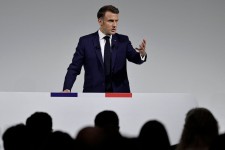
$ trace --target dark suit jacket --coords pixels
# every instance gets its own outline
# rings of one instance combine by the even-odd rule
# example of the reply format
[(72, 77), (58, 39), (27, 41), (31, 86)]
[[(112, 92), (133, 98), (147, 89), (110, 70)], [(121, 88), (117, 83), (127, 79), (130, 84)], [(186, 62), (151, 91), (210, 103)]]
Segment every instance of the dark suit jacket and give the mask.
[[(72, 62), (69, 66), (65, 78), (63, 90), (67, 89), (71, 90), (76, 78), (80, 73), (82, 66), (84, 66), (85, 74), (83, 92), (105, 92), (105, 84), (104, 65), (102, 57), (100, 45), (98, 32), (96, 32), (91, 34), (84, 36), (79, 39), (79, 42), (72, 60)], [(112, 71), (112, 82), (113, 92), (130, 92), (129, 83), (127, 73), (127, 60), (137, 64), (141, 64), (145, 61), (141, 60), (140, 54), (135, 51), (130, 42), (127, 36), (118, 34), (114, 34), (112, 37), (111, 46), (111, 50), (112, 54), (111, 55), (112, 61), (111, 65)]]

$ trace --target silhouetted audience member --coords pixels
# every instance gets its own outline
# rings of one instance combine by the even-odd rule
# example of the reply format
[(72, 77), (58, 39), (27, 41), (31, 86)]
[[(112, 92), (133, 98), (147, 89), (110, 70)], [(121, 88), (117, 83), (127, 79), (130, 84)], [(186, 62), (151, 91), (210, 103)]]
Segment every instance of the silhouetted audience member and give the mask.
[(138, 137), (139, 149), (144, 150), (150, 149), (151, 150), (166, 150), (170, 149), (170, 143), (168, 135), (166, 130), (163, 124), (160, 122), (156, 120), (151, 120), (149, 121), (148, 121), (143, 125), (141, 129)]
[(55, 131), (49, 135), (42, 149), (40, 150), (74, 150), (75, 146), (74, 148), (74, 141), (73, 139), (68, 133), (60, 131)]
[(53, 132), (52, 125), (52, 118), (47, 112), (36, 112), (29, 116), (26, 121), (26, 125), (21, 123), (10, 127), (4, 132), (2, 137), (4, 150), (106, 150), (123, 149), (154, 150), (225, 150), (225, 133), (218, 136), (218, 124), (212, 113), (207, 108), (195, 108), (188, 111), (185, 118), (185, 122), (179, 143), (171, 146), (165, 126), (160, 121), (154, 120), (149, 120), (142, 126), (139, 134), (137, 137), (133, 138), (124, 137), (120, 132), (119, 118), (115, 111), (109, 110), (105, 110), (98, 113), (95, 117), (94, 122), (94, 126), (88, 126), (81, 129), (74, 139), (66, 132), (58, 131)]
[(221, 134), (218, 136), (210, 149), (211, 150), (225, 150), (225, 133), (224, 133), (222, 134)]
[(183, 130), (180, 141), (177, 147), (177, 150), (209, 150), (210, 147), (218, 135), (218, 126), (217, 121), (209, 110), (205, 108), (195, 108), (188, 111), (188, 112), (185, 119), (185, 122)]
[(28, 129), (30, 137), (29, 144), (30, 142), (30, 149), (35, 150), (42, 148), (42, 147), (50, 133), (52, 133), (52, 119), (50, 115), (48, 113), (44, 112), (36, 112), (31, 115), (31, 116), (27, 118), (26, 123), (26, 125)]
[(105, 141), (106, 139), (104, 130), (100, 128), (96, 127), (89, 126), (81, 129), (78, 133), (75, 139), (75, 145), (77, 149), (82, 150), (97, 150), (101, 149), (101, 150), (105, 149)]
[(120, 129), (119, 122), (119, 118), (115, 111), (109, 110), (105, 110), (100, 112), (96, 115), (94, 122), (95, 126), (103, 129), (106, 135), (106, 145), (108, 146), (107, 149), (123, 149), (121, 148), (127, 149), (134, 148), (135, 146), (135, 140), (131, 138), (129, 138), (122, 136), (119, 130)]
[(4, 150), (29, 150), (29, 148), (27, 144), (28, 144), (28, 134), (26, 126), (23, 124), (18, 124), (13, 126), (12, 126), (7, 129), (3, 134), (2, 138), (3, 140), (3, 144)]
[(105, 110), (97, 114), (94, 121), (95, 125), (95, 126), (105, 129), (109, 132), (113, 132), (111, 133), (118, 135), (119, 133), (120, 126), (119, 125), (119, 119), (117, 114), (116, 113), (116, 112), (109, 110)]

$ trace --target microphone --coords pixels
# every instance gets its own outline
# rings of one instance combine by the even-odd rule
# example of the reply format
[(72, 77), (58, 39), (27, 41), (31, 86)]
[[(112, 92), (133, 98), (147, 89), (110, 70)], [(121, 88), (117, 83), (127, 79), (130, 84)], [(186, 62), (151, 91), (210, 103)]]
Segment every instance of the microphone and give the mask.
[(100, 45), (96, 45), (95, 48), (96, 50), (100, 49)]
[(118, 47), (118, 45), (114, 44), (112, 44), (111, 48), (113, 49), (117, 49)]
[(116, 40), (115, 38), (112, 42), (112, 44), (111, 48), (113, 49), (117, 49), (118, 47), (118, 45), (116, 45)]

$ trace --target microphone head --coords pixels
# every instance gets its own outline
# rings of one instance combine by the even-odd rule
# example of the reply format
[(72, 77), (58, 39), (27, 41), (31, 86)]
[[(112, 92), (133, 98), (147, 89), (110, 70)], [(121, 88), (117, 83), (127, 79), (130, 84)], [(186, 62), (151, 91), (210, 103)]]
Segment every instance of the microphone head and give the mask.
[(96, 45), (95, 47), (96, 49), (100, 49), (100, 45)]

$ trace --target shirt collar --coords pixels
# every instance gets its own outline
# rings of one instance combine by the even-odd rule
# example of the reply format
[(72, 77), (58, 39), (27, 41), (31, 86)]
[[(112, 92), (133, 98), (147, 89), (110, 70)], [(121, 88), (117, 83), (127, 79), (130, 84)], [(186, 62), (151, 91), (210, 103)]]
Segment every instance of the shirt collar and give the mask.
[[(103, 34), (99, 28), (98, 32), (100, 41), (102, 39), (106, 36), (104, 33)], [(112, 35), (109, 36), (111, 41), (112, 38)]]

